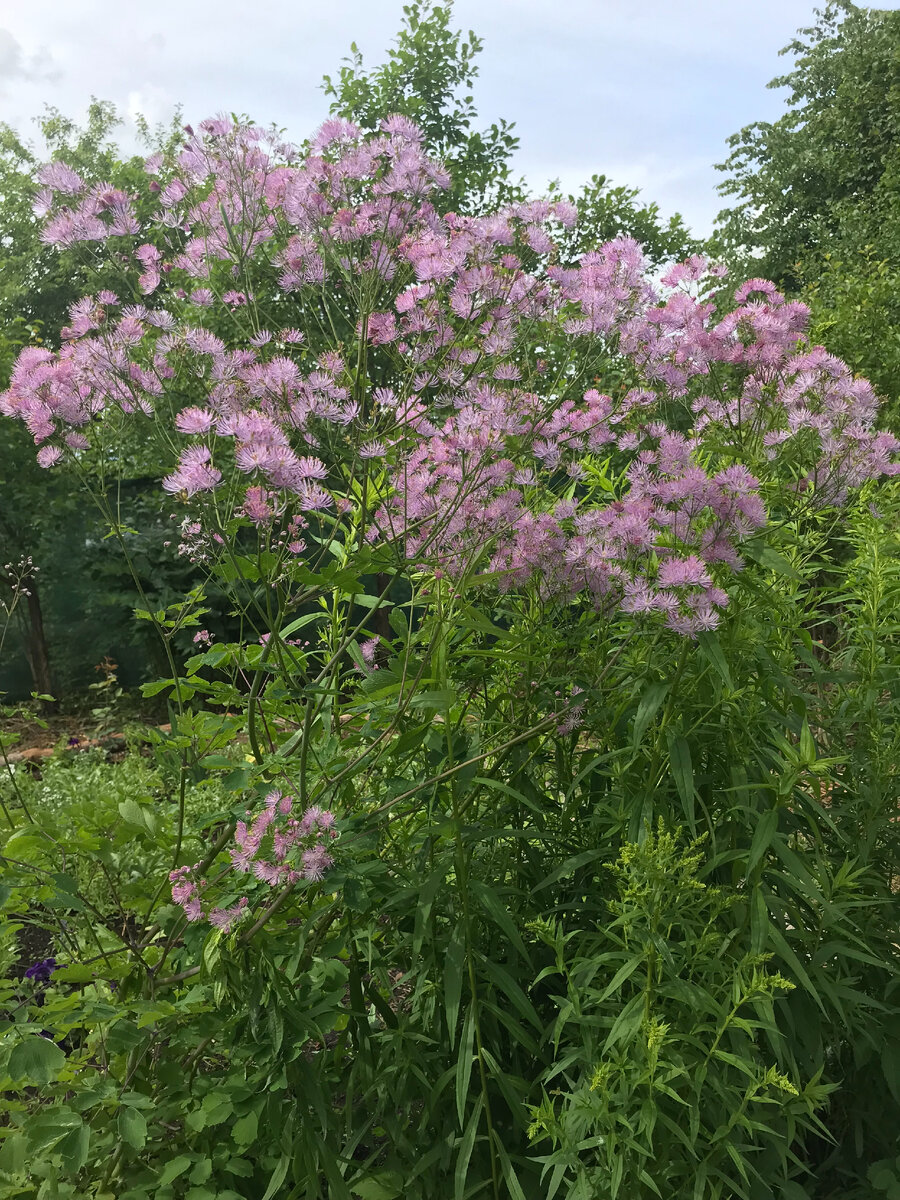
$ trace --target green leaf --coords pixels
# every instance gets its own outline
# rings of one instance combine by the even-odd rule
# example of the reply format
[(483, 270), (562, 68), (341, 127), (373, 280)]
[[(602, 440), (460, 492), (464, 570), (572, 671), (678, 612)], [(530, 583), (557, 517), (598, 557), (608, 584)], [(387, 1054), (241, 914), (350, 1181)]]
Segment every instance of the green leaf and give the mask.
[(543, 1024), (534, 1007), (525, 992), (509, 971), (502, 964), (482, 955), (480, 960), (486, 972), (494, 983), (507, 997), (523, 1018), (531, 1024), (541, 1033)]
[(68, 1173), (74, 1176), (84, 1167), (88, 1158), (90, 1142), (90, 1127), (82, 1122), (79, 1127), (70, 1131), (56, 1144), (55, 1153), (62, 1158), (65, 1169)]
[(604, 1053), (621, 1041), (627, 1042), (637, 1032), (643, 1020), (643, 1009), (644, 999), (643, 994), (639, 993), (621, 1011), (617, 1017), (603, 1047)]
[(12, 1175), (16, 1175), (25, 1170), (27, 1143), (26, 1137), (19, 1132), (6, 1137), (0, 1145), (0, 1171)]
[(498, 1137), (494, 1143), (501, 1162), (502, 1173), (508, 1189), (511, 1200), (527, 1200), (506, 1150)]
[(777, 807), (773, 807), (762, 814), (757, 824), (752, 840), (748, 858), (746, 871), (748, 876), (771, 845), (778, 828), (780, 811)]
[(226, 791), (243, 791), (248, 789), (252, 769), (252, 764), (248, 763), (244, 763), (237, 767), (221, 780), (221, 786)]
[(186, 1155), (180, 1155), (168, 1161), (161, 1172), (158, 1182), (160, 1187), (165, 1187), (182, 1174), (192, 1165), (193, 1159)]
[(300, 617), (291, 622), (279, 630), (279, 638), (284, 639), (289, 638), (300, 629), (313, 622), (324, 618), (327, 614), (321, 611), (317, 611)]
[(716, 634), (706, 631), (698, 634), (697, 639), (697, 645), (703, 655), (721, 678), (729, 690), (734, 690), (728, 664)]
[(745, 542), (742, 547), (742, 551), (749, 557), (764, 567), (778, 574), (794, 580), (802, 580), (802, 576), (784, 556), (769, 546), (759, 546), (751, 542)]
[(171, 678), (163, 680), (159, 680), (141, 685), (141, 690), (143, 697), (148, 698), (152, 697), (158, 694), (168, 687), (175, 685), (175, 680)]
[(233, 1106), (230, 1096), (221, 1092), (212, 1092), (205, 1097), (202, 1103), (202, 1110), (205, 1116), (205, 1127), (211, 1127), (222, 1123), (233, 1113)]
[(811, 765), (816, 762), (817, 756), (815, 743), (807, 721), (803, 720), (799, 742), (800, 754), (803, 762), (807, 765)]
[(669, 689), (669, 683), (661, 681), (654, 681), (648, 685), (643, 694), (639, 703), (635, 717), (632, 738), (632, 748), (637, 749), (654, 716), (662, 703)]
[(456, 1104), (460, 1127), (463, 1128), (466, 1102), (473, 1063), (474, 1025), (474, 1017), (473, 1006), (471, 1003), (467, 1011), (457, 1058), (455, 1077), (455, 1088)]
[(618, 990), (622, 983), (626, 981), (644, 961), (641, 956), (636, 956), (621, 966), (595, 1003), (598, 1005), (603, 1003)]
[(68, 966), (57, 968), (53, 973), (53, 981), (55, 985), (61, 982), (80, 983), (89, 982), (97, 978), (98, 972), (90, 967), (79, 964), (72, 964)]
[(129, 797), (118, 805), (118, 810), (123, 819), (129, 824), (143, 830), (148, 828), (143, 808), (139, 803)]
[(275, 1168), (269, 1181), (268, 1187), (261, 1200), (272, 1200), (278, 1193), (280, 1188), (286, 1177), (290, 1163), (290, 1157), (284, 1153)]
[(444, 975), (444, 998), (451, 1051), (455, 1045), (457, 1024), (465, 960), (465, 948), (462, 921), (456, 927), (447, 946)]
[(455, 1200), (463, 1200), (466, 1193), (466, 1183), (469, 1165), (483, 1105), (483, 1095), (479, 1094), (463, 1136), (458, 1153), (454, 1174), (454, 1194)]
[(196, 1162), (188, 1177), (190, 1183), (197, 1185), (201, 1185), (207, 1182), (211, 1175), (213, 1168), (213, 1164), (210, 1158), (204, 1158)]
[(250, 1112), (236, 1121), (232, 1128), (232, 1133), (235, 1143), (242, 1147), (250, 1145), (257, 1140), (258, 1130), (258, 1118), (256, 1112)]
[(510, 942), (518, 951), (526, 961), (530, 963), (530, 957), (522, 939), (506, 907), (494, 889), (478, 879), (471, 879), (470, 884), (472, 893), (487, 913), (491, 916)]
[(197, 764), (205, 769), (225, 769), (234, 767), (234, 760), (222, 754), (210, 754), (202, 757)]
[(395, 1173), (383, 1171), (359, 1180), (351, 1185), (350, 1191), (361, 1200), (398, 1200), (403, 1195), (402, 1182)]
[(429, 708), (446, 713), (457, 701), (457, 694), (452, 689), (439, 689), (418, 693), (410, 702), (410, 706), (418, 708)]
[(884, 1079), (895, 1101), (900, 1103), (900, 1042), (890, 1040), (885, 1042), (881, 1054), (881, 1065)]
[(780, 929), (771, 921), (768, 930), (768, 936), (790, 969), (794, 972), (808, 994), (823, 1014), (826, 1012), (822, 999), (799, 959), (790, 946)]
[(604, 857), (606, 852), (602, 849), (590, 849), (568, 858), (531, 890), (534, 894), (572, 873), (580, 867)]
[(694, 804), (695, 794), (692, 761), (690, 747), (686, 739), (677, 735), (672, 741), (669, 752), (670, 772), (675, 783), (685, 817), (693, 826), (694, 818)]
[(760, 954), (764, 952), (767, 945), (770, 926), (770, 916), (769, 909), (763, 889), (757, 886), (753, 891), (750, 906), (751, 953)]
[(27, 1127), (30, 1152), (47, 1151), (56, 1145), (71, 1132), (79, 1130), (83, 1125), (82, 1117), (67, 1107), (49, 1107), (39, 1112), (37, 1116), (31, 1119)]
[(127, 1144), (137, 1151), (141, 1150), (146, 1142), (147, 1130), (146, 1121), (142, 1113), (133, 1108), (124, 1107), (119, 1110), (118, 1119), (118, 1129), (121, 1139)]
[(14, 1048), (10, 1056), (8, 1067), (8, 1072), (13, 1081), (26, 1080), (30, 1083), (41, 1085), (49, 1084), (62, 1068), (66, 1060), (65, 1054), (52, 1040), (36, 1035), (26, 1035)]

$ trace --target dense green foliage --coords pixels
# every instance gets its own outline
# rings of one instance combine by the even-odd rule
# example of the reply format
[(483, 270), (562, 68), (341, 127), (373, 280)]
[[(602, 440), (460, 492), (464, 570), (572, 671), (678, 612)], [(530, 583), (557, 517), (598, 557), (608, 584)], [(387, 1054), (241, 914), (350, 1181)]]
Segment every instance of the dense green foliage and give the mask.
[[(889, 1181), (899, 1107), (900, 1021), (895, 896), (900, 575), (896, 536), (861, 503), (838, 538), (825, 529), (786, 529), (743, 579), (725, 628), (693, 649), (640, 640), (583, 642), (577, 629), (495, 609), (493, 627), (463, 598), (447, 617), (447, 689), (461, 695), (479, 681), (489, 645), (500, 645), (526, 708), (576, 677), (606, 697), (579, 736), (528, 740), (438, 781), (444, 765), (478, 754), (451, 706), (452, 734), (428, 703), (415, 709), (364, 784), (352, 772), (339, 788), (345, 807), (339, 868), (273, 913), (253, 940), (183, 927), (159, 887), (177, 839), (178, 753), (193, 763), (187, 803), (187, 858), (214, 852), (217, 830), (245, 805), (237, 792), (256, 771), (233, 746), (235, 722), (213, 712), (186, 714), (173, 735), (153, 735), (157, 765), (133, 752), (123, 765), (63, 754), (35, 781), (21, 766), (4, 782), (6, 964), (15, 964), (17, 929), (46, 930), (44, 948), (62, 964), (47, 983), (28, 983), (15, 965), (4, 989), (16, 1025), (4, 1041), (11, 1128), (0, 1157), (6, 1196), (48, 1195), (142, 1197), (490, 1195), (493, 1169), (503, 1196), (691, 1195), (871, 1198), (874, 1180)], [(318, 745), (316, 772), (338, 776), (396, 715), (383, 686), (331, 742)], [(225, 684), (201, 684), (209, 655), (193, 661), (186, 681), (213, 699)], [(234, 645), (227, 652), (247, 670), (260, 652)], [(418, 783), (410, 765), (422, 753), (431, 782)], [(896, 496), (882, 490), (876, 501), (896, 520)], [(277, 721), (281, 702), (272, 697), (264, 720)]]

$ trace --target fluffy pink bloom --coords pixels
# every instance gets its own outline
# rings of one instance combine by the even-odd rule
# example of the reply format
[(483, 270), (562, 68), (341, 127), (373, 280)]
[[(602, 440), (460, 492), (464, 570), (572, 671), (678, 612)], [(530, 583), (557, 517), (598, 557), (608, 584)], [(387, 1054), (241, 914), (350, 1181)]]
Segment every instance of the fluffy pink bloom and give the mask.
[(209, 922), (215, 927), (220, 929), (224, 932), (229, 932), (244, 915), (248, 904), (248, 897), (242, 897), (237, 903), (228, 908), (214, 907), (209, 914)]
[[(900, 471), (898, 439), (877, 427), (878, 398), (842, 361), (806, 341), (810, 312), (766, 280), (749, 280), (723, 305), (712, 285), (723, 273), (696, 255), (654, 281), (635, 240), (619, 236), (567, 265), (554, 255), (556, 240), (578, 217), (570, 202), (528, 199), (476, 217), (446, 211), (446, 170), (428, 157), (421, 132), (407, 117), (389, 116), (373, 136), (338, 118), (325, 123), (308, 147), (291, 147), (273, 132), (220, 115), (186, 130), (175, 168), (136, 199), (105, 183), (89, 187), (64, 163), (43, 170), (37, 208), (48, 217), (41, 237), (52, 246), (99, 242), (137, 230), (135, 211), (152, 215), (125, 268), (131, 289), (159, 299), (122, 307), (106, 292), (73, 303), (59, 350), (23, 348), (0, 402), (0, 412), (22, 422), (35, 441), (42, 466), (87, 447), (87, 429), (111, 408), (129, 418), (168, 411), (159, 398), (192, 397), (174, 421), (177, 433), (209, 444), (188, 446), (163, 487), (190, 500), (226, 482), (232, 514), (255, 523), (281, 557), (304, 552), (304, 530), (291, 513), (344, 523), (365, 489), (367, 537), (426, 572), (452, 581), (483, 571), (496, 589), (531, 588), (540, 603), (579, 601), (690, 637), (714, 627), (727, 603), (728, 579), (743, 566), (739, 546), (768, 520), (763, 496), (771, 489), (806, 506), (837, 506), (864, 481)], [(336, 303), (345, 328), (362, 330), (364, 311), (371, 369), (366, 380), (334, 349), (301, 351), (303, 330), (259, 330), (257, 317), (282, 311), (296, 289), (310, 289), (298, 313)], [(234, 866), (251, 874), (255, 863), (274, 863), (300, 875), (322, 827), (267, 808), (235, 838)], [(629, 390), (578, 389), (548, 368), (541, 345), (566, 343), (577, 361), (612, 353)], [(180, 544), (196, 562), (207, 561), (224, 536), (190, 520)], [(694, 425), (679, 432), (666, 424), (674, 401)], [(260, 313), (240, 311), (254, 302), (250, 287), (259, 287)]]
[(83, 191), (85, 186), (84, 182), (77, 172), (62, 161), (57, 160), (42, 167), (38, 173), (38, 181), (52, 191), (68, 194), (77, 194)]
[(199, 492), (215, 489), (222, 480), (222, 472), (210, 465), (211, 454), (208, 448), (203, 446), (192, 446), (183, 452), (177, 470), (163, 479), (162, 484), (164, 489), (171, 493), (185, 493), (189, 497)]
[(321, 845), (317, 845), (303, 852), (302, 858), (303, 868), (302, 875), (313, 882), (323, 879), (327, 871), (333, 864), (333, 859)]
[(198, 407), (188, 407), (176, 415), (175, 426), (179, 432), (187, 434), (202, 434), (208, 432), (212, 427), (215, 421), (215, 416), (210, 410)]
[(42, 446), (37, 453), (37, 460), (39, 465), (44, 468), (48, 468), (59, 462), (62, 458), (62, 450), (56, 446)]

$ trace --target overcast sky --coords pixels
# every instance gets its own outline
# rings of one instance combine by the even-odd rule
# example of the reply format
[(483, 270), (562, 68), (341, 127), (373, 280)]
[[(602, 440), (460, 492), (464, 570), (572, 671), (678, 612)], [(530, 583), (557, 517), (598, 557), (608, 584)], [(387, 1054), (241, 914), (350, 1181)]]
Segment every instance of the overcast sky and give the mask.
[[(707, 233), (720, 206), (715, 189), (721, 177), (712, 165), (726, 157), (726, 136), (754, 120), (775, 118), (783, 109), (783, 93), (765, 90), (767, 82), (787, 65), (777, 54), (799, 27), (812, 22), (813, 0), (455, 0), (456, 23), (484, 37), (476, 99), (485, 125), (502, 116), (515, 122), (522, 143), (516, 165), (537, 190), (553, 177), (574, 188), (596, 172), (638, 188), (667, 214), (680, 211), (697, 234)], [(123, 113), (141, 112), (153, 121), (167, 118), (179, 101), (189, 121), (223, 110), (246, 112), (262, 123), (275, 121), (301, 140), (326, 116), (326, 102), (320, 88), (322, 74), (335, 71), (354, 40), (371, 66), (379, 62), (402, 22), (402, 0), (67, 0), (0, 0), (0, 118), (26, 134), (46, 101), (72, 116), (82, 116), (91, 94), (114, 102)]]

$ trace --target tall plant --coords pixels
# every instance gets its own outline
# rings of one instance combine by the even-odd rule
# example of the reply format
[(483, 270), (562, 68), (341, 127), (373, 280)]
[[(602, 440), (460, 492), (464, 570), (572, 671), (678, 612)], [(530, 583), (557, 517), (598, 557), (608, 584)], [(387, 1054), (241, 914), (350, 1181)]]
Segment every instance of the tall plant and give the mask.
[[(140, 202), (57, 161), (42, 172), (49, 243), (102, 245), (121, 268), (121, 283), (75, 302), (59, 350), (33, 346), (20, 353), (0, 410), (28, 426), (42, 467), (79, 471), (89, 455), (101, 476), (94, 495), (126, 557), (135, 543), (111, 499), (119, 439), (136, 423), (163, 442), (172, 467), (164, 482), (181, 552), (229, 590), (246, 635), (221, 645), (205, 627), (202, 589), (167, 609), (144, 609), (171, 662), (172, 733), (160, 742), (173, 807), (161, 844), (171, 874), (135, 904), (119, 928), (121, 970), (102, 944), (103, 971), (137, 1022), (132, 1043), (98, 1057), (104, 1019), (64, 1000), (71, 1055), (38, 1049), (39, 1014), (24, 1008), (7, 1038), (12, 1082), (45, 1072), (60, 1105), (79, 1070), (122, 1081), (117, 1102), (101, 1089), (48, 1149), (49, 1170), (77, 1175), (101, 1147), (107, 1185), (159, 1197), (182, 1173), (201, 1189), (212, 1174), (233, 1192), (240, 1171), (209, 1131), (234, 1113), (256, 1188), (267, 1196), (368, 1195), (587, 1195), (598, 1186), (650, 1195), (693, 1174), (698, 1197), (786, 1183), (797, 1170), (795, 1147), (826, 1098), (815, 1059), (792, 1055), (774, 1014), (787, 980), (766, 966), (770, 944), (812, 990), (789, 936), (817, 909), (817, 882), (806, 869), (801, 890), (767, 870), (777, 853), (796, 863), (810, 781), (833, 768), (767, 681), (743, 674), (743, 711), (717, 628), (747, 639), (744, 559), (799, 581), (805, 577), (770, 543), (792, 529), (803, 547), (818, 547), (855, 489), (897, 468), (870, 386), (804, 337), (808, 312), (764, 280), (749, 280), (717, 313), (722, 272), (695, 256), (651, 284), (638, 243), (623, 236), (562, 265), (556, 247), (577, 216), (566, 200), (519, 202), (475, 218), (443, 210), (447, 171), (423, 151), (421, 130), (398, 115), (370, 134), (334, 118), (300, 151), (271, 131), (219, 117), (190, 130), (177, 158), (152, 157)], [(704, 870), (732, 878), (728, 903), (697, 879), (702, 855), (678, 853), (673, 828), (647, 838), (659, 815), (675, 827), (673, 796), (692, 834), (705, 819), (715, 844)], [(49, 871), (58, 837), (32, 828), (14, 856), (19, 871)], [(225, 790), (217, 810), (194, 828), (190, 786), (208, 776)], [(157, 1126), (120, 1112), (127, 1088), (147, 1096), (164, 1090)], [(163, 1130), (186, 1110), (183, 1151), (159, 1174)], [(40, 1116), (8, 1139), (13, 1166), (40, 1143)], [(596, 1091), (613, 1086), (636, 1109), (623, 1119)], [(137, 805), (127, 819), (152, 842), (156, 828)], [(558, 1113), (549, 1086), (564, 1079), (570, 1096)], [(67, 1168), (53, 1164), (63, 1137), (75, 1148)], [(601, 865), (620, 859), (618, 898)], [(615, 918), (603, 952), (596, 943), (611, 906)], [(247, 737), (245, 760), (227, 752), (236, 735)], [(526, 1130), (555, 1144), (528, 1149)], [(613, 973), (592, 991), (600, 961)]]

